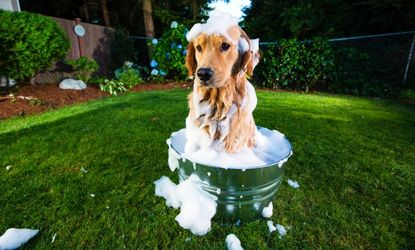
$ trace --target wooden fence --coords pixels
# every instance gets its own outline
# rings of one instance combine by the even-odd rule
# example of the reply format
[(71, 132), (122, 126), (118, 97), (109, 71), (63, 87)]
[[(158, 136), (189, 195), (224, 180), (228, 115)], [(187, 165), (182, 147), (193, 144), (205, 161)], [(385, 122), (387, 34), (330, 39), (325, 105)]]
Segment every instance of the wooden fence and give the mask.
[[(102, 76), (108, 75), (111, 67), (111, 58), (110, 37), (113, 32), (113, 28), (81, 22), (78, 20), (70, 20), (56, 17), (52, 17), (65, 31), (70, 42), (70, 50), (65, 59), (77, 59), (81, 56), (86, 56), (93, 59), (98, 63), (100, 68), (96, 74)], [(38, 74), (35, 81), (39, 83), (55, 83), (64, 78), (71, 77), (70, 67), (61, 63), (57, 63), (53, 71)], [(77, 23), (83, 26), (85, 30), (85, 34), (82, 38), (77, 36), (74, 31), (74, 27)]]

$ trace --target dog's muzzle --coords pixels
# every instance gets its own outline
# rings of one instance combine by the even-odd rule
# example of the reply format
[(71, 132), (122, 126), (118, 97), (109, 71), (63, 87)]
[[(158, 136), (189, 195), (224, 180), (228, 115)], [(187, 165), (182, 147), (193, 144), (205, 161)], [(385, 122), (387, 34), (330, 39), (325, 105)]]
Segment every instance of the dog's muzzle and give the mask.
[(212, 77), (214, 73), (212, 69), (208, 68), (200, 68), (197, 72), (197, 76), (201, 81), (205, 82), (209, 81)]

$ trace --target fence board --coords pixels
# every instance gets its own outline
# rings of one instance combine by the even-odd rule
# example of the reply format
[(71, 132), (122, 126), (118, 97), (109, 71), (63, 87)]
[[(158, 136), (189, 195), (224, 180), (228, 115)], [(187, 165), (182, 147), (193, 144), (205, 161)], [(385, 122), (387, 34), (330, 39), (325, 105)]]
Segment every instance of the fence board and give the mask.
[[(110, 38), (113, 28), (81, 22), (80, 23), (85, 29), (85, 35), (83, 36), (84, 44), (83, 52), (85, 56), (92, 58), (98, 63), (100, 67), (96, 75), (103, 76), (108, 75), (110, 70), (111, 55)], [(50, 17), (55, 21), (63, 28), (70, 42), (70, 50), (64, 59), (78, 59), (81, 55), (78, 38), (73, 29), (76, 24), (76, 20), (71, 20), (55, 17)], [(36, 82), (41, 83), (55, 83), (63, 78), (71, 77), (72, 76), (67, 67), (61, 63), (57, 63), (53, 71), (46, 73), (39, 73), (36, 77)]]

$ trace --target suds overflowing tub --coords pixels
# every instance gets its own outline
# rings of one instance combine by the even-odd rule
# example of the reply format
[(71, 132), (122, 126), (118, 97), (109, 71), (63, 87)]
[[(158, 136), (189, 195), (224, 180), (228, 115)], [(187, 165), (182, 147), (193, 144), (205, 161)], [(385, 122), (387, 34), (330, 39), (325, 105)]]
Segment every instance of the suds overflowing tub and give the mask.
[[(252, 114), (257, 104), (257, 99), (254, 87), (246, 78), (246, 74), (251, 74), (259, 59), (258, 49), (259, 39), (250, 40), (237, 24), (237, 19), (215, 11), (206, 23), (194, 25), (187, 35), (189, 42), (188, 51), (193, 50), (194, 55), (189, 52), (186, 65), (190, 72), (197, 71), (195, 79), (193, 92), (189, 97), (190, 112), (186, 120), (186, 128), (173, 133), (167, 141), (168, 147), (168, 164), (171, 171), (178, 171), (179, 182), (178, 186), (165, 176), (154, 182), (156, 187), (156, 195), (166, 199), (166, 205), (175, 208), (180, 208), (180, 212), (176, 219), (180, 226), (191, 231), (194, 235), (204, 235), (210, 231), (212, 218), (221, 222), (249, 221), (254, 219), (271, 217), (273, 208), (272, 202), (281, 183), (284, 171), (284, 164), (292, 154), (291, 144), (283, 134), (277, 131), (255, 126)], [(205, 60), (204, 53), (208, 50), (217, 50), (218, 61), (230, 58), (233, 52), (236, 59), (230, 72), (223, 73), (214, 65)], [(239, 245), (234, 239), (229, 245)], [(194, 69), (189, 61), (193, 59)], [(224, 84), (216, 82), (225, 79)], [(219, 48), (214, 47), (218, 44)]]

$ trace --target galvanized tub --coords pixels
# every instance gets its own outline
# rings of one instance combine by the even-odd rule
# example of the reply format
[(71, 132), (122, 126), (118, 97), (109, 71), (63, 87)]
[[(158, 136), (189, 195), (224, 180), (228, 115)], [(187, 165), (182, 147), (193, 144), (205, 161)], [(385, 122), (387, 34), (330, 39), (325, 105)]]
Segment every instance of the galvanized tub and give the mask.
[[(238, 221), (251, 221), (260, 218), (263, 208), (268, 206), (274, 199), (279, 188), (282, 182), (284, 171), (284, 164), (292, 154), (292, 145), (284, 135), (284, 148), (283, 157), (273, 160), (270, 164), (262, 166), (255, 166), (244, 169), (225, 168), (221, 167), (201, 164), (191, 161), (183, 157), (185, 141), (185, 129), (172, 134), (171, 141), (171, 146), (181, 158), (179, 161), (178, 172), (180, 181), (186, 180), (190, 175), (195, 174), (200, 178), (198, 185), (204, 190), (217, 197), (217, 210), (214, 219), (221, 222), (226, 222), (233, 223)], [(257, 129), (266, 129), (259, 127)]]

